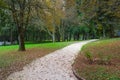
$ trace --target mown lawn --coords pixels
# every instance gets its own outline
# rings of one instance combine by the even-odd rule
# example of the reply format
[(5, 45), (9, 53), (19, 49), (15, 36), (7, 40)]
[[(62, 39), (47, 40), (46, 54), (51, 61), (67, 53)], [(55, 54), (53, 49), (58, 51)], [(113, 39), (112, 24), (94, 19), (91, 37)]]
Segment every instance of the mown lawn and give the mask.
[(48, 43), (32, 44), (26, 44), (26, 50), (25, 52), (21, 52), (17, 51), (18, 49), (18, 45), (6, 46), (0, 46), (0, 80), (5, 80), (5, 79), (10, 73), (21, 70), (24, 66), (34, 60), (34, 59), (42, 57), (56, 50), (64, 47), (70, 44), (75, 43), (73, 41), (71, 42), (62, 42)]
[[(61, 48), (70, 44), (74, 42), (74, 41), (70, 42), (62, 42), (48, 43), (42, 43), (36, 44), (38, 43), (33, 44), (35, 43), (31, 44), (33, 43), (27, 44), (25, 45), (27, 49), (32, 48), (57, 48), (55, 49)], [(0, 55), (4, 54), (5, 53), (10, 51), (14, 51), (18, 50), (18, 45), (13, 45), (11, 46), (0, 46)]]
[(79, 76), (85, 78), (87, 80), (120, 80), (120, 38), (116, 38), (116, 39), (98, 40), (100, 41), (93, 42), (86, 45), (82, 48), (82, 50), (76, 59), (74, 64), (73, 66), (75, 70)]

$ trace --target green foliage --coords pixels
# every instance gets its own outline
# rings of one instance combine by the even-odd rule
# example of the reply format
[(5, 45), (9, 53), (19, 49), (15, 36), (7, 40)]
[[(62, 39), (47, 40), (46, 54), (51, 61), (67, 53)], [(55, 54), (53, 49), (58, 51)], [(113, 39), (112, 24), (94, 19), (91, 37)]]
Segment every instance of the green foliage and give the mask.
[(97, 27), (97, 33), (99, 37), (107, 37), (105, 36), (110, 37), (114, 37), (115, 32), (114, 32), (117, 28), (117, 31), (120, 27), (120, 23), (119, 25), (120, 20), (119, 17), (120, 19), (120, 14), (118, 16), (118, 13), (120, 13), (120, 5), (119, 6), (120, 1), (118, 0), (76, 0), (77, 6), (78, 15), (83, 15), (80, 18), (82, 23), (87, 23), (88, 25), (92, 24), (90, 23), (93, 22), (93, 26), (91, 27)]
[(0, 0), (0, 9), (7, 9), (8, 7), (8, 5), (3, 1), (5, 0)]

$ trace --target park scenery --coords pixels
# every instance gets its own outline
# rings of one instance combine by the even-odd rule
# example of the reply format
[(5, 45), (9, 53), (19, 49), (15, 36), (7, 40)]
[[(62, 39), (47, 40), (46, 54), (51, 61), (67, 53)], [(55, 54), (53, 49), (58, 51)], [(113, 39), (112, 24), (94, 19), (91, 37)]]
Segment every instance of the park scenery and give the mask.
[(120, 80), (120, 0), (0, 0), (0, 80)]

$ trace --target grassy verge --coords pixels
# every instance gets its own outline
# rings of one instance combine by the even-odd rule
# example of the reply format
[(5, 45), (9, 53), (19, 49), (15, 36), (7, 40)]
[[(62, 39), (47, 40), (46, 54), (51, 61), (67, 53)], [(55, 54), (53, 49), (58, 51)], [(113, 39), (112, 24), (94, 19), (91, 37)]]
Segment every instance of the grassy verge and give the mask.
[(74, 64), (74, 68), (79, 76), (80, 76), (86, 79), (87, 80), (120, 80), (120, 38), (115, 39), (101, 40), (91, 43), (88, 44), (83, 47), (81, 52), (76, 59)]
[(17, 71), (22, 70), (23, 67), (27, 64), (34, 60), (34, 59), (39, 58), (48, 54), (51, 52), (55, 51), (56, 50), (64, 47), (70, 44), (75, 43), (73, 42), (57, 42), (55, 43), (49, 43), (33, 44), (26, 44), (26, 51), (24, 52), (19, 52), (17, 51), (18, 47), (18, 45), (8, 46), (0, 46), (0, 80), (5, 80), (6, 77), (13, 72)]

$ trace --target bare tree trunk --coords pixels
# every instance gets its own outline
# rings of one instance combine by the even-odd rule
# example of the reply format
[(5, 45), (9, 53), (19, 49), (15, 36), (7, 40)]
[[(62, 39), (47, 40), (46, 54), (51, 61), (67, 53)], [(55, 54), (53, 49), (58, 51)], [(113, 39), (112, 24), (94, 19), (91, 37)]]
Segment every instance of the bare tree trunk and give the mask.
[(56, 36), (56, 41), (59, 42), (60, 42), (60, 35), (59, 31), (57, 31), (57, 28), (56, 30), (57, 32), (56, 33), (55, 38)]
[(107, 37), (106, 36), (105, 32), (105, 28), (103, 26), (103, 38)]
[(64, 26), (65, 28), (64, 22), (65, 21), (61, 20), (61, 25), (60, 34), (63, 42), (64, 40), (65, 42), (65, 30)]
[(19, 51), (25, 51), (25, 50), (24, 37), (24, 29), (21, 27), (19, 27), (18, 30), (18, 34), (19, 46)]
[(12, 45), (13, 43), (13, 36), (12, 29), (10, 29), (10, 41)]
[(4, 33), (4, 44), (2, 45), (6, 46), (6, 37)]
[(52, 37), (53, 44), (55, 41), (55, 32), (53, 32)]
[(110, 26), (110, 38), (113, 38), (114, 36), (114, 27), (112, 26)]

